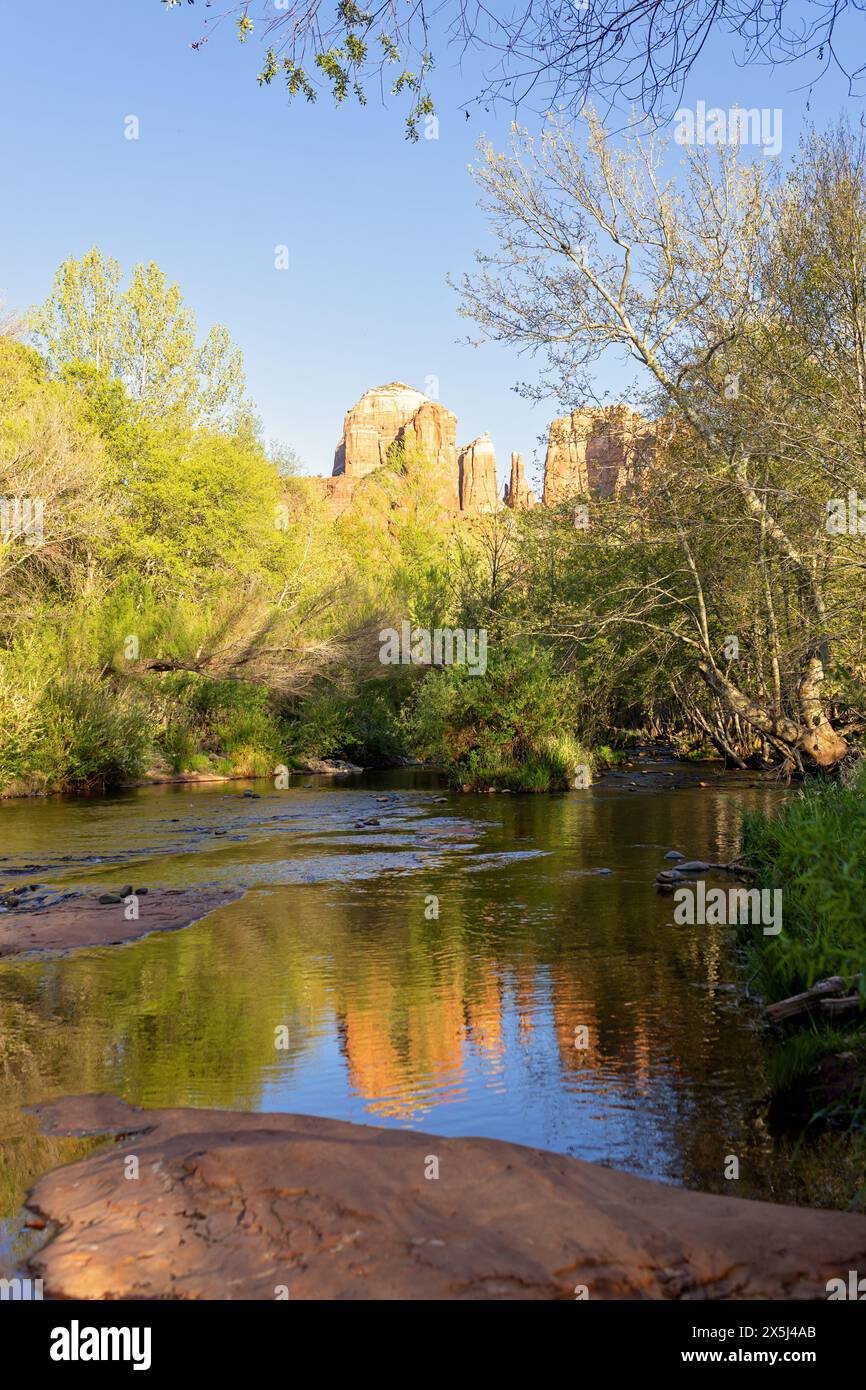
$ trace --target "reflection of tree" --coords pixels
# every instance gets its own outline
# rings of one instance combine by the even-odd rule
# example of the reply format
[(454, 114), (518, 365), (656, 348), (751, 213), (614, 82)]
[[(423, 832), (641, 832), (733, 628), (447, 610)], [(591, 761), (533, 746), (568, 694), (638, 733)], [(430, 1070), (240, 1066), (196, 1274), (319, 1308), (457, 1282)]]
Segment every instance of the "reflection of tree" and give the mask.
[[(513, 862), (507, 871), (459, 872), (454, 867), (338, 888), (327, 883), (251, 895), (187, 931), (150, 937), (128, 948), (77, 954), (65, 960), (0, 968), (0, 1135), (15, 1137), (0, 1155), (0, 1181), (7, 1212), (39, 1170), (67, 1156), (56, 1141), (37, 1140), (20, 1107), (51, 1095), (92, 1090), (114, 1092), (135, 1103), (250, 1108), (262, 1107), (266, 1087), (311, 1072), (313, 1050), (336, 1029), (350, 1084), (374, 1120), (421, 1123), (437, 1105), (464, 1099), (469, 1083), (492, 1084), (517, 1056), (554, 1096), (564, 1145), (571, 1143), (573, 1106), (587, 1089), (631, 1115), (628, 1141), (645, 1148), (646, 1124), (662, 1135), (670, 1174), (699, 1187), (722, 1165), (721, 1153), (761, 1148), (747, 1107), (750, 1087), (758, 1090), (760, 1057), (752, 1037), (705, 986), (731, 977), (729, 944), (721, 931), (673, 929), (669, 901), (656, 898), (651, 882), (660, 851), (648, 848), (645, 886), (623, 871), (601, 880), (591, 871), (648, 836), (645, 797), (491, 799), (487, 849), (555, 848), (553, 856)], [(679, 793), (652, 800), (652, 839), (684, 847), (714, 858), (730, 855), (736, 834), (735, 801)], [(425, 894), (440, 897), (440, 919), (424, 919)], [(275, 1049), (275, 1028), (289, 1028), (289, 1051)], [(575, 1028), (589, 1029), (589, 1049), (575, 1049)]]

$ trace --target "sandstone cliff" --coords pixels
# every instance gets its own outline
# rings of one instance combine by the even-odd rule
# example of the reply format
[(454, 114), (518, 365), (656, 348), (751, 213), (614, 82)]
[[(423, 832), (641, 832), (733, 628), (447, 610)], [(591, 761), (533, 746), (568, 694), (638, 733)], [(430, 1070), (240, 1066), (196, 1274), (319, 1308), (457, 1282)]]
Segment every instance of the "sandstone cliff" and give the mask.
[(516, 511), (528, 510), (535, 505), (535, 498), (527, 483), (524, 470), (522, 455), (512, 451), (510, 480), (506, 486), (504, 499), (507, 506)]
[(461, 512), (479, 515), (496, 511), (500, 504), (499, 500), (494, 447), (489, 433), (485, 433), (458, 451), (460, 501)]
[(585, 407), (552, 421), (545, 462), (543, 501), (545, 505), (553, 505), (577, 495), (608, 497), (619, 492), (632, 481), (651, 450), (651, 425), (627, 406), (617, 405), (599, 408)]
[[(420, 451), (430, 461), (444, 512), (472, 516), (493, 513), (500, 507), (493, 442), (487, 432), (458, 450), (456, 443), (457, 418), (452, 411), (403, 382), (393, 382), (367, 391), (346, 414), (342, 438), (336, 450), (331, 478), (319, 480), (332, 514), (338, 516), (351, 507), (359, 482), (386, 464), (389, 450), (396, 442)], [(550, 506), (577, 496), (611, 497), (624, 490), (651, 458), (655, 447), (655, 426), (624, 404), (600, 408), (582, 407), (552, 422), (545, 461), (543, 503)], [(505, 504), (514, 511), (526, 511), (537, 502), (527, 483), (521, 454), (511, 455), (511, 475), (504, 494)]]
[(440, 480), (443, 508), (457, 512), (460, 506), (456, 438), (456, 416), (446, 408), (404, 383), (395, 382), (367, 391), (345, 415), (343, 436), (335, 452), (333, 476), (353, 480), (364, 476), (385, 464), (390, 447), (397, 442), (420, 449), (430, 460)]

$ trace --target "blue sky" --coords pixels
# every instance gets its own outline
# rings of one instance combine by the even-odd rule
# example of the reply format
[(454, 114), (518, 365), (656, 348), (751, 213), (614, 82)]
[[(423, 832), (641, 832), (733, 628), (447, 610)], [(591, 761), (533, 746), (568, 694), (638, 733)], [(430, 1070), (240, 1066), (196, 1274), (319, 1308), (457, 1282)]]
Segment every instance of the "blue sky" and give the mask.
[[(157, 0), (42, 0), (37, 4), (5, 6), (0, 64), (0, 122), (5, 214), (0, 221), (0, 287), (10, 308), (23, 308), (46, 297), (58, 262), (95, 244), (126, 267), (153, 258), (178, 282), (203, 327), (220, 320), (244, 350), (249, 386), (263, 418), (265, 436), (294, 446), (310, 472), (330, 472), (344, 412), (369, 387), (400, 378), (424, 390), (425, 378), (438, 377), (440, 400), (457, 413), (459, 443), (489, 429), (504, 479), (511, 449), (522, 449), (530, 474), (552, 407), (531, 407), (510, 390), (515, 380), (533, 378), (532, 362), (496, 345), (471, 348), (445, 276), (471, 268), (472, 250), (486, 242), (486, 229), (466, 167), (479, 134), (505, 135), (511, 114), (478, 112), (467, 122), (458, 106), (474, 91), (470, 70), (459, 71), (456, 54), (441, 51), (434, 87), (440, 124), (438, 140), (403, 141), (401, 105), (333, 108), (324, 94), (314, 107), (289, 106), (279, 86), (260, 90), (254, 79), (262, 52), (255, 39), (240, 49), (228, 25), (197, 54), (187, 45), (201, 33), (202, 7), (166, 12)], [(685, 89), (684, 104), (782, 107), (785, 157), (793, 149), (807, 109), (819, 125), (847, 106), (857, 118), (864, 108), (838, 77), (828, 76), (809, 94), (805, 72), (737, 68), (724, 41), (706, 52)], [(598, 389), (624, 392), (632, 374), (611, 364), (599, 375)], [(274, 246), (289, 246), (290, 269), (274, 270)], [(140, 140), (123, 138), (128, 114), (140, 119)]]

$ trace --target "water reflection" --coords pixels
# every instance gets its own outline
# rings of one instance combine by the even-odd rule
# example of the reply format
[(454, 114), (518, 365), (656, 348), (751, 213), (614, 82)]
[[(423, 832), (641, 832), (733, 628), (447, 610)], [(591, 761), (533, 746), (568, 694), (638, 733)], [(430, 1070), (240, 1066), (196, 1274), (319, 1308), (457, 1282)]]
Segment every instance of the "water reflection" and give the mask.
[[(672, 927), (670, 900), (657, 898), (652, 883), (667, 848), (717, 860), (734, 852), (741, 806), (769, 803), (778, 790), (743, 786), (628, 795), (618, 789), (557, 797), (460, 797), (440, 806), (431, 792), (402, 774), (358, 787), (300, 790), (247, 803), (218, 789), (154, 789), (113, 801), (4, 808), (8, 870), (40, 862), (44, 882), (96, 886), (114, 881), (119, 861), (152, 884), (242, 881), (248, 896), (184, 931), (48, 962), (0, 963), (0, 1193), (8, 1216), (38, 1171), (69, 1156), (73, 1146), (37, 1138), (25, 1105), (67, 1092), (112, 1091), (135, 1103), (298, 1111), (451, 1134), (481, 1134), (549, 1148), (693, 1187), (723, 1191), (725, 1155), (741, 1156), (740, 1194), (798, 1200), (790, 1153), (768, 1135), (761, 1122), (762, 1058), (750, 1011), (723, 987), (735, 977), (726, 929)], [(236, 839), (213, 843), (213, 827), (229, 821)]]

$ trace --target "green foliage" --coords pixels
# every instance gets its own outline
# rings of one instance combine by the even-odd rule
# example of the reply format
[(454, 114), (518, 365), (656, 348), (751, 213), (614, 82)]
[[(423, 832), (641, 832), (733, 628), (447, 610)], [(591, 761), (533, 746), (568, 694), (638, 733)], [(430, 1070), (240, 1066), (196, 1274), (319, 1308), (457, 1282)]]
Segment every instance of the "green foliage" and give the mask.
[(149, 748), (149, 736), (139, 703), (130, 691), (116, 691), (106, 684), (96, 684), (90, 678), (63, 678), (51, 686), (40, 709), (44, 732), (39, 751), (39, 759), (46, 769), (52, 769), (51, 784), (58, 789), (91, 790), (117, 784), (140, 774), (144, 769)]
[(141, 574), (165, 590), (201, 592), (226, 583), (230, 576), (249, 578), (276, 570), (285, 547), (274, 520), (281, 491), (279, 475), (258, 445), (211, 430), (175, 431), (159, 428), (141, 433), (135, 466), (116, 480), (116, 524), (108, 561), (120, 570)]
[(213, 326), (201, 347), (196, 342), (196, 317), (183, 300), (180, 290), (154, 262), (134, 266), (127, 288), (121, 288), (122, 274), (118, 262), (93, 247), (79, 260), (71, 256), (58, 268), (51, 296), (29, 315), (35, 344), (53, 374), (60, 375), (69, 367), (83, 364), (123, 384), (138, 420), (147, 417), (201, 424), (237, 422), (249, 416), (241, 356), (224, 327)]
[(850, 1035), (840, 1029), (824, 1025), (813, 1024), (807, 1031), (800, 1031), (784, 1039), (771, 1051), (767, 1064), (767, 1082), (771, 1094), (782, 1092), (813, 1073), (817, 1064), (825, 1057), (846, 1050), (850, 1045)]
[(111, 684), (99, 681), (92, 671), (68, 666), (61, 635), (47, 627), (19, 639), (0, 655), (0, 790), (90, 790), (106, 787), (137, 776), (146, 766), (150, 737), (145, 706), (132, 689), (118, 691)]
[[(319, 15), (317, 6), (295, 8), (283, 7), (286, 12), (266, 26), (264, 32), (285, 22), (289, 27), (289, 37), (277, 46), (268, 46), (257, 79), (260, 85), (268, 86), (282, 73), (289, 98), (301, 94), (310, 104), (317, 99), (316, 80), (329, 91), (336, 106), (341, 106), (351, 91), (360, 106), (367, 104), (367, 84), (371, 78), (380, 79), (382, 63), (398, 64), (404, 48), (414, 53), (419, 63), (417, 72), (405, 66), (390, 88), (393, 95), (407, 94), (411, 102), (405, 123), (406, 139), (418, 140), (418, 121), (435, 110), (427, 83), (434, 59), (428, 47), (428, 24), (422, 7), (403, 16), (387, 5), (371, 12), (351, 0), (338, 0), (329, 16)], [(247, 0), (237, 0), (235, 25), (239, 42), (245, 44), (256, 27), (247, 9)], [(178, 8), (182, 0), (161, 0), (166, 9)], [(301, 61), (307, 53), (312, 63), (309, 72)], [(371, 37), (377, 48), (370, 52)], [(200, 48), (201, 39), (191, 46)]]
[(866, 969), (866, 782), (862, 775), (850, 786), (838, 782), (810, 785), (774, 815), (747, 814), (743, 821), (742, 850), (747, 861), (757, 869), (761, 886), (782, 889), (783, 927), (778, 937), (764, 937), (759, 926), (748, 938), (748, 953), (762, 993), (775, 1000), (806, 989), (818, 979), (831, 975), (851, 976)]
[(479, 790), (489, 786), (538, 792), (567, 785), (576, 767), (591, 763), (571, 732), (572, 712), (576, 696), (572, 680), (558, 676), (550, 653), (530, 646), (493, 653), (485, 675), (471, 674), (466, 666), (454, 666), (431, 672), (420, 686), (408, 723), (410, 742), (420, 756), (440, 764), (454, 784)]
[(406, 697), (408, 682), (400, 680), (368, 680), (355, 684), (347, 674), (338, 685), (319, 688), (300, 704), (287, 730), (293, 760), (343, 758), (368, 766), (386, 766), (397, 762), (406, 752), (404, 731), (399, 716), (400, 699)]

